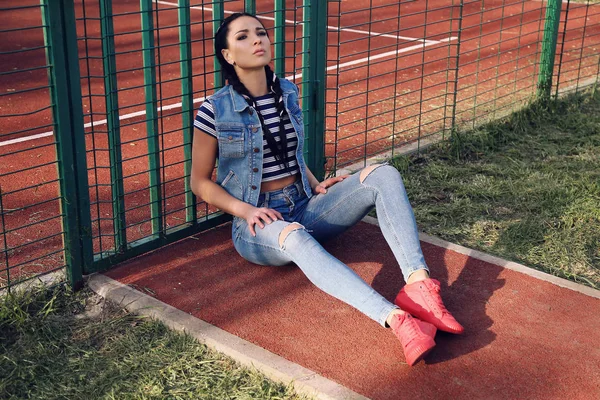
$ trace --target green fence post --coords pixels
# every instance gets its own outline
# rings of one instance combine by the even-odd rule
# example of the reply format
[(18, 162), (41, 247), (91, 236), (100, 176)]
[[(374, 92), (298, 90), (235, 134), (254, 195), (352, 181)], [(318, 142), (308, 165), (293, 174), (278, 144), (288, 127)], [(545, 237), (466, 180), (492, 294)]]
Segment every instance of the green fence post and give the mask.
[(153, 0), (140, 0), (140, 8), (142, 35), (143, 69), (144, 73), (144, 87), (145, 95), (148, 156), (149, 188), (152, 233), (160, 235), (163, 230), (163, 224), (160, 170), (160, 155), (159, 138), (156, 85), (156, 69), (153, 18)]
[(123, 252), (127, 246), (123, 180), (119, 113), (116, 59), (114, 39), (112, 0), (100, 0), (100, 19), (104, 80), (105, 99), (107, 119), (108, 137), (112, 193), (115, 248), (116, 253)]
[[(213, 30), (215, 34), (224, 18), (224, 11), (223, 0), (215, 0), (213, 4)], [(222, 87), (224, 83), (220, 65), (215, 55), (213, 62), (214, 64), (214, 88), (216, 89)]]
[[(450, 127), (451, 135), (454, 135), (456, 127), (456, 107), (458, 95), (459, 85), (459, 76), (460, 54), (462, 39), (462, 28), (464, 5), (464, 0), (459, 0), (458, 32), (457, 36), (456, 65), (454, 71), (454, 89), (452, 105), (451, 122)], [(451, 11), (454, 12), (454, 7)], [(451, 45), (449, 42), (449, 46)]]
[(256, 1), (254, 0), (244, 0), (244, 8), (247, 13), (254, 15), (256, 14)]
[(285, 0), (275, 0), (274, 9), (274, 17), (275, 21), (274, 32), (274, 71), (276, 75), (283, 77), (285, 73), (285, 31), (286, 24), (285, 19)]
[(192, 64), (190, 0), (178, 0), (178, 12), (180, 59), (180, 65), (182, 104), (182, 118), (184, 153), (184, 176), (185, 194), (186, 222), (197, 223), (197, 205), (196, 198), (191, 189), (190, 183), (191, 167), (192, 145), (194, 114), (193, 93)]
[(540, 62), (540, 70), (538, 80), (538, 97), (543, 98), (549, 98), (551, 92), (553, 72), (557, 43), (558, 31), (562, 4), (562, 0), (548, 0), (546, 10), (542, 48)]
[[(11, 271), (9, 265), (10, 261), (8, 253), (9, 249), (8, 243), (6, 235), (6, 226), (5, 213), (3, 203), (3, 196), (2, 187), (0, 184), (0, 219), (2, 239), (2, 243), (0, 243), (3, 247), (2, 254), (3, 261), (6, 267), (1, 269), (6, 271), (6, 287), (10, 294), (11, 286)], [(67, 272), (70, 278), (70, 272), (71, 270), (67, 263)]]
[(90, 271), (93, 260), (93, 251), (91, 237), (91, 227), (90, 204), (87, 175), (86, 148), (84, 133), (82, 101), (74, 4), (72, 0), (41, 0), (47, 63), (50, 67), (49, 72), (49, 83), (53, 107), (54, 132), (55, 136), (63, 220), (65, 260), (69, 282), (73, 288), (80, 288), (83, 282), (82, 275)]
[(303, 5), (304, 9), (303, 22), (303, 68), (302, 83), (303, 97), (302, 106), (304, 115), (306, 139), (305, 154), (308, 166), (318, 179), (322, 179), (324, 175), (325, 158), (324, 153), (326, 69), (327, 49), (327, 1), (304, 0)]

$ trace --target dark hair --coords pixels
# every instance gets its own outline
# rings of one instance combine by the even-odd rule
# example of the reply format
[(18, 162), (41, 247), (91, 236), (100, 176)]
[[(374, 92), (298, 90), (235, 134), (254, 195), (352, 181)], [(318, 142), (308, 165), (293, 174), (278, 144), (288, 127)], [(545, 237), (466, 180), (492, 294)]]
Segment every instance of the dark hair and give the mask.
[(245, 98), (250, 107), (254, 107), (262, 125), (263, 134), (272, 153), (279, 162), (287, 165), (288, 160), (287, 151), (287, 138), (284, 125), (284, 116), (286, 112), (283, 102), (282, 92), (279, 79), (274, 74), (269, 65), (265, 65), (265, 71), (267, 83), (270, 87), (275, 101), (276, 109), (280, 118), (279, 129), (278, 135), (280, 140), (279, 145), (270, 131), (265, 124), (261, 115), (256, 106), (256, 102), (254, 98), (240, 80), (233, 66), (226, 61), (221, 51), (228, 48), (227, 37), (230, 23), (239, 18), (245, 16), (252, 17), (261, 23), (256, 16), (245, 12), (233, 14), (223, 20), (219, 28), (215, 34), (215, 53), (222, 70), (223, 76), (234, 89)]

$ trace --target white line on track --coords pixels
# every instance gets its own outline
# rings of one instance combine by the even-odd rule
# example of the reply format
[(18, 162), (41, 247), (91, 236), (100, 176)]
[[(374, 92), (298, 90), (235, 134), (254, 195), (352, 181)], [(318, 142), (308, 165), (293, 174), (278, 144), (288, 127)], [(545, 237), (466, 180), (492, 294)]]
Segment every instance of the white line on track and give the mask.
[[(342, 68), (354, 65), (365, 62), (368, 62), (382, 58), (414, 50), (421, 49), (434, 44), (438, 44), (440, 42), (430, 42), (428, 41), (421, 44), (418, 44), (404, 48), (393, 51), (388, 52), (348, 62), (331, 67), (327, 68), (327, 70), (338, 68)], [(448, 38), (445, 40), (449, 41), (454, 38)]]
[[(421, 49), (431, 45), (437, 44), (440, 42), (436, 41), (431, 43), (427, 41), (427, 42), (388, 52), (351, 61), (345, 63), (339, 64), (334, 65), (326, 68), (327, 71), (338, 69), (355, 65), (387, 57), (414, 50)], [(301, 78), (303, 74), (296, 74), (285, 78), (295, 80)], [(457, 37), (451, 37), (449, 38), (443, 39), (440, 41), (448, 41), (455, 40)]]
[[(36, 139), (47, 137), (53, 135), (53, 131), (50, 131), (42, 133), (15, 139), (0, 142), (0, 147), (18, 143)], [(135, 112), (131, 113), (122, 115), (119, 116), (119, 121), (137, 117), (142, 116), (146, 114), (145, 110)], [(158, 112), (165, 111), (172, 109), (180, 108), (183, 104), (181, 102), (162, 107), (158, 107), (157, 110)], [(84, 124), (84, 128), (88, 128), (94, 126), (99, 126), (107, 124), (107, 119), (104, 119)], [(193, 103), (197, 103), (203, 101), (206, 97), (202, 97), (193, 99)]]
[[(431, 45), (452, 41), (457, 39), (457, 37), (451, 37), (438, 40), (429, 40), (397, 36), (380, 34), (373, 32), (350, 30), (344, 28), (334, 27), (327, 27), (330, 29), (347, 31), (351, 31), (357, 33), (373, 34), (375, 36), (384, 36), (396, 38), (401, 40), (420, 41), (421, 43), (401, 49), (359, 59), (340, 64), (327, 67), (327, 71), (351, 66), (383, 58), (390, 56), (394, 56), (402, 53), (424, 48)], [(15, 139), (0, 142), (0, 147), (6, 146), (19, 143), (51, 136), (53, 135), (53, 131), (50, 131)], [(125, 120), (145, 115), (146, 110), (139, 111), (119, 116), (119, 120)], [(157, 108), (157, 112), (167, 111), (173, 109), (180, 108), (183, 104), (180, 102), (166, 106)], [(84, 124), (84, 128), (103, 125), (107, 123), (107, 119), (103, 119)], [(303, 74), (296, 74), (285, 77), (291, 80), (296, 80), (301, 78)], [(194, 6), (193, 9), (199, 9), (207, 11), (212, 11), (212, 9), (207, 7)], [(158, 0), (155, 3), (177, 6), (177, 4)], [(205, 100), (205, 97), (200, 97), (193, 100), (193, 103), (198, 103)], [(260, 18), (273, 20), (273, 18), (260, 16)], [(288, 23), (296, 23), (293, 21), (285, 20)], [(234, 12), (225, 11), (225, 13), (230, 14)]]
[[(431, 41), (432, 42), (438, 43), (438, 41), (409, 37), (387, 34), (380, 33), (372, 31), (368, 31), (345, 28), (338, 27), (334, 26), (326, 26), (329, 30), (350, 32), (354, 33), (365, 34), (371, 36), (382, 37), (386, 37), (401, 40), (414, 41), (427, 42)], [(212, 12), (214, 10), (210, 7), (194, 6), (190, 7), (190, 8), (204, 11), (208, 11)], [(177, 7), (179, 4), (160, 0), (155, 0), (155, 2), (160, 4), (173, 6)], [(293, 25), (303, 25), (303, 23), (291, 20), (285, 20), (286, 23)], [(274, 17), (269, 17), (258, 15), (257, 18), (267, 20), (274, 21)], [(233, 11), (224, 11), (224, 14), (231, 14), (236, 13)]]

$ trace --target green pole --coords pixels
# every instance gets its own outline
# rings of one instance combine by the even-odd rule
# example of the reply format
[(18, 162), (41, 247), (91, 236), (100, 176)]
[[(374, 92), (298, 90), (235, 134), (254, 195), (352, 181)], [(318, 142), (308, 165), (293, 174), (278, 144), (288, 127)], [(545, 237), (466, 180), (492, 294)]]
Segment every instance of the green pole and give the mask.
[(538, 80), (538, 97), (543, 98), (549, 98), (551, 92), (553, 71), (557, 44), (558, 31), (562, 4), (562, 0), (548, 0), (546, 7), (545, 21), (544, 26), (544, 33), (542, 43), (542, 48), (540, 62), (540, 70)]
[(325, 158), (324, 153), (325, 107), (326, 72), (327, 12), (327, 1), (304, 0), (303, 5), (304, 9), (303, 42), (303, 68), (302, 83), (303, 97), (302, 104), (304, 116), (305, 134), (305, 155), (308, 166), (318, 179), (322, 179), (324, 175)]
[(49, 67), (49, 83), (52, 106), (61, 199), (61, 209), (64, 237), (65, 262), (67, 271), (67, 277), (72, 287), (78, 290), (83, 284), (83, 273), (89, 273), (93, 262), (93, 250), (91, 236), (91, 220), (87, 173), (86, 150), (83, 121), (83, 114), (74, 5), (72, 0), (61, 0), (57, 1), (41, 0), (47, 63)]
[(245, 0), (244, 3), (245, 7), (244, 8), (247, 13), (254, 15), (256, 14), (256, 1), (254, 0)]
[(274, 70), (276, 75), (283, 77), (285, 73), (285, 29), (286, 25), (285, 20), (285, 0), (275, 0), (274, 9), (275, 26), (274, 27), (274, 66), (275, 66)]
[[(213, 30), (215, 34), (224, 18), (224, 11), (223, 0), (215, 0), (213, 4)], [(217, 89), (223, 87), (224, 81), (218, 60), (215, 55), (213, 63), (214, 63), (214, 88)]]
[(107, 119), (109, 153), (113, 212), (113, 222), (115, 246), (114, 251), (118, 253), (125, 251), (127, 245), (123, 179), (120, 128), (118, 94), (117, 73), (114, 37), (112, 0), (100, 0), (100, 20), (104, 81), (105, 100)]
[(456, 108), (459, 86), (459, 76), (460, 54), (462, 38), (462, 25), (463, 19), (464, 1), (460, 0), (459, 11), (458, 24), (458, 28), (456, 54), (456, 65), (454, 71), (454, 91), (452, 96), (453, 100), (452, 103), (451, 124), (450, 128), (451, 134), (455, 132), (456, 124)]
[(190, 0), (178, 0), (178, 8), (180, 60), (181, 87), (182, 101), (182, 119), (184, 150), (184, 176), (185, 194), (186, 222), (197, 223), (197, 207), (196, 198), (191, 189), (190, 183), (191, 169), (192, 145), (194, 113), (193, 95), (191, 27)]
[[(3, 198), (2, 187), (0, 184), (0, 219), (2, 230), (2, 234), (3, 240), (2, 244), (4, 248), (2, 252), (4, 260), (5, 265), (2, 269), (6, 271), (6, 285), (10, 294), (11, 286), (11, 276), (10, 261), (8, 253), (8, 242), (6, 236), (6, 225), (4, 208), (3, 203)], [(67, 263), (67, 270), (70, 274), (70, 269)]]
[(142, 44), (145, 100), (146, 110), (146, 127), (147, 133), (148, 155), (149, 190), (152, 234), (161, 234), (163, 229), (163, 224), (160, 170), (160, 152), (158, 126), (158, 118), (157, 105), (155, 52), (153, 18), (153, 0), (140, 0), (140, 9), (142, 33)]

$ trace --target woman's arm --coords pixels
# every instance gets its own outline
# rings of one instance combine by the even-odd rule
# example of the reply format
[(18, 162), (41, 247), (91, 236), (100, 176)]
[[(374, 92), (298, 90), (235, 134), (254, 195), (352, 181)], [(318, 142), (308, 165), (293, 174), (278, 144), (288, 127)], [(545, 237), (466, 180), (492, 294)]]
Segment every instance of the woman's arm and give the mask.
[(190, 179), (190, 185), (193, 193), (200, 197), (207, 203), (216, 207), (225, 212), (246, 220), (250, 228), (251, 233), (255, 236), (254, 224), (258, 225), (262, 229), (264, 226), (263, 221), (268, 224), (277, 219), (283, 219), (280, 213), (274, 210), (265, 208), (257, 208), (232, 196), (222, 187), (212, 180), (212, 176), (218, 151), (218, 140), (211, 135), (195, 130), (192, 149), (192, 167)]
[(316, 192), (316, 189), (319, 184), (319, 181), (310, 170), (307, 165), (306, 168), (306, 172), (308, 180), (310, 184), (311, 188), (313, 192)]
[(313, 193), (318, 194), (324, 194), (327, 192), (327, 188), (332, 186), (337, 183), (342, 181), (350, 175), (344, 175), (336, 177), (329, 178), (320, 183), (317, 179), (307, 166), (306, 169), (307, 177), (309, 181)]

